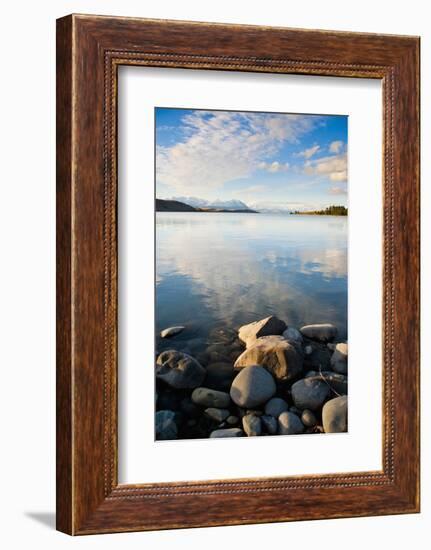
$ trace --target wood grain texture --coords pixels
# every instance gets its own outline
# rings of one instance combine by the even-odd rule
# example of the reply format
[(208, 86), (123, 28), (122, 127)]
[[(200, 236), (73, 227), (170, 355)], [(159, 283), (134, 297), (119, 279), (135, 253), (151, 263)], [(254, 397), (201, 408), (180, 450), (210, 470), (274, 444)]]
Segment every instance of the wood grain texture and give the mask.
[[(73, 534), (297, 520), (414, 512), (419, 510), (419, 84), (419, 38), (277, 28), (72, 15), (58, 21), (57, 94), (57, 236), (58, 272), (57, 346), (57, 529)], [(382, 471), (259, 479), (134, 485), (118, 485), (117, 462), (117, 67), (123, 64), (164, 67), (375, 78), (383, 80), (384, 124), (384, 197), (383, 412)]]

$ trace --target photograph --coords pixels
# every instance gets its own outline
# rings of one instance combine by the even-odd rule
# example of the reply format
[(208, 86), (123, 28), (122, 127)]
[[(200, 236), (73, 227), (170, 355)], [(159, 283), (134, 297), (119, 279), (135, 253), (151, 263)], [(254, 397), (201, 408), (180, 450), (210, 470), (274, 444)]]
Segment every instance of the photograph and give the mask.
[(348, 294), (348, 115), (341, 115), (188, 109), (169, 107), (155, 107), (155, 440), (240, 437), (347, 432)]

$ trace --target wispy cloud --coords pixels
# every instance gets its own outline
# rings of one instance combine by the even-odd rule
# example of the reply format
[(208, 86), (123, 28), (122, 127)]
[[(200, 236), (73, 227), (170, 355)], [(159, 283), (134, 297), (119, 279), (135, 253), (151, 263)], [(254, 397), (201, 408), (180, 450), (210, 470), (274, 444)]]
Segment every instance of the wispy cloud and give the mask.
[(337, 186), (335, 186), (330, 188), (329, 193), (333, 195), (347, 195), (347, 189), (343, 187)]
[(344, 145), (343, 141), (338, 140), (331, 142), (331, 143), (329, 147), (329, 152), (332, 153), (339, 154), (342, 150)]
[(309, 175), (315, 175), (327, 177), (334, 182), (342, 182), (347, 181), (347, 153), (342, 153), (344, 154), (326, 157), (306, 162), (304, 166), (304, 172)]
[(311, 158), (314, 155), (320, 150), (320, 146), (319, 145), (315, 145), (311, 147), (304, 150), (299, 153), (298, 152), (298, 156), (301, 156), (307, 159)]
[(286, 163), (272, 162), (268, 163), (267, 159), (275, 156), (285, 143), (298, 143), (302, 136), (313, 129), (319, 122), (319, 117), (254, 113), (193, 111), (182, 118), (183, 139), (172, 146), (158, 146), (156, 153), (156, 165), (157, 181), (181, 191), (186, 188), (188, 193), (202, 190), (202, 188), (215, 189), (222, 187), (225, 183), (249, 176), (261, 166), (270, 172), (277, 172), (287, 169)]

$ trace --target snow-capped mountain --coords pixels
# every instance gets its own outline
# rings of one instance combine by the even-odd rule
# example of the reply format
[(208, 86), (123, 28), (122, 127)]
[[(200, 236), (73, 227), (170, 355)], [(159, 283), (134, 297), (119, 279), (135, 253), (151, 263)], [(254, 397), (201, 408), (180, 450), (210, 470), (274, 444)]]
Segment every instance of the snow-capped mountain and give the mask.
[(243, 202), (239, 200), (232, 199), (223, 201), (218, 199), (211, 201), (195, 197), (171, 197), (170, 201), (171, 200), (178, 201), (189, 205), (196, 208), (210, 208), (230, 210), (249, 210), (249, 207)]

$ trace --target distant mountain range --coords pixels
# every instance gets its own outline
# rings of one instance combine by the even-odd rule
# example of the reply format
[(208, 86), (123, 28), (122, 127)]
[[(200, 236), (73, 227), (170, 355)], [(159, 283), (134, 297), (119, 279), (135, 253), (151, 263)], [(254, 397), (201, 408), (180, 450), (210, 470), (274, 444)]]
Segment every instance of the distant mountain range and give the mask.
[[(211, 203), (211, 206), (206, 205), (201, 207), (193, 206), (177, 199), (177, 198), (168, 200), (156, 198), (156, 211), (159, 212), (219, 212), (242, 213), (257, 213), (257, 211), (248, 208), (245, 204), (240, 201), (228, 201), (228, 207), (222, 206), (221, 203)], [(235, 208), (233, 203), (240, 203), (242, 208)], [(206, 203), (209, 201), (203, 201)]]
[(172, 197), (172, 201), (178, 201), (199, 209), (201, 208), (205, 209), (228, 210), (236, 211), (247, 210), (251, 210), (245, 203), (239, 200), (225, 200), (225, 201), (218, 199), (211, 201), (195, 197), (187, 197), (183, 196), (181, 197)]

